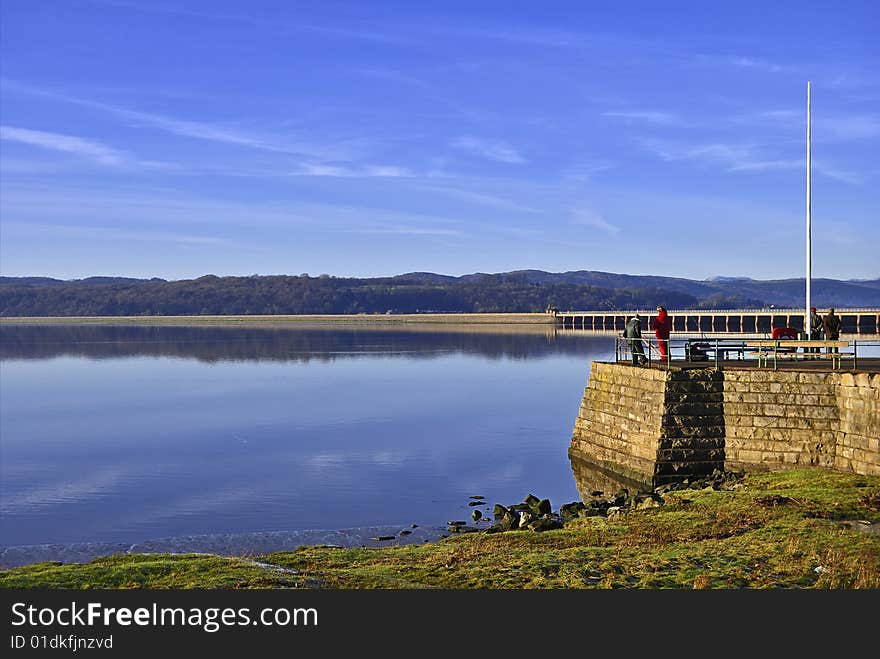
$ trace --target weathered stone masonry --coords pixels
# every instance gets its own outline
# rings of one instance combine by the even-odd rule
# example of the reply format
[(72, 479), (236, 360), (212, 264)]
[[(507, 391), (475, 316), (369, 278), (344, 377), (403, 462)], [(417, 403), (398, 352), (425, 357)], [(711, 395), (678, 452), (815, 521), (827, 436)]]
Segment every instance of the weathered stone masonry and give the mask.
[(570, 450), (573, 455), (641, 482), (654, 484), (709, 473), (717, 467), (741, 468), (792, 468), (808, 466), (828, 467), (863, 474), (880, 474), (880, 373), (861, 373), (738, 369), (718, 370), (713, 368), (678, 370), (641, 369), (625, 364), (594, 362), (574, 429)]

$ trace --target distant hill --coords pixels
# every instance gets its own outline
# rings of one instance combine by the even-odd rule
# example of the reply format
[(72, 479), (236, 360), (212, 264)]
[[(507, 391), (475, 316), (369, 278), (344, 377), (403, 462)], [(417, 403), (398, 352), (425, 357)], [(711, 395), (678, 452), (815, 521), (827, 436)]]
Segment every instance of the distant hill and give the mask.
[[(560, 273), (553, 273), (537, 270), (520, 270), (492, 275), (480, 273), (466, 275), (451, 279), (459, 281), (480, 282), (499, 278), (503, 281), (519, 281), (536, 285), (569, 284), (593, 286), (611, 289), (628, 289), (651, 288), (692, 295), (701, 301), (725, 298), (749, 299), (760, 302), (758, 306), (769, 305), (798, 308), (804, 304), (805, 288), (805, 278), (774, 280), (756, 280), (746, 277), (717, 277), (707, 280), (695, 280), (663, 276), (619, 274), (595, 271), (571, 271)], [(880, 279), (864, 280), (838, 280), (821, 278), (811, 280), (811, 299), (817, 306), (858, 307), (880, 307)], [(401, 277), (415, 277), (424, 273), (412, 273)]]
[[(594, 271), (547, 272), (539, 270), (521, 270), (502, 273), (472, 273), (458, 277), (427, 272), (416, 272), (381, 278), (348, 278), (275, 275), (240, 277), (205, 276), (189, 280), (140, 279), (123, 277), (92, 277), (68, 281), (43, 277), (0, 277), (0, 316), (51, 316), (313, 314), (456, 312), (542, 312), (550, 305), (562, 309), (626, 310), (651, 308), (662, 303), (668, 308), (759, 308), (768, 306), (800, 308), (804, 301), (804, 279), (764, 281), (735, 277), (719, 277), (703, 281), (661, 276), (616, 274)], [(880, 307), (880, 280), (850, 281), (815, 279), (812, 283), (812, 299), (818, 307)]]

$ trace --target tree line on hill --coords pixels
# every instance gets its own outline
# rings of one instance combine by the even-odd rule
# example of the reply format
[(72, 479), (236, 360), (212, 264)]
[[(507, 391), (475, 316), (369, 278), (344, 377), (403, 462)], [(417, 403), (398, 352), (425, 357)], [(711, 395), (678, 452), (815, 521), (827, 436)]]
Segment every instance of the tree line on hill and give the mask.
[(405, 313), (445, 312), (454, 313), (543, 312), (550, 306), (563, 310), (572, 309), (613, 310), (652, 309), (660, 303), (669, 308), (751, 308), (764, 306), (761, 300), (716, 291), (704, 297), (658, 287), (637, 287), (615, 288), (562, 282), (534, 283), (523, 277), (493, 275), (465, 278), (438, 277), (432, 280), (420, 275), (379, 278), (337, 278), (324, 275), (224, 277), (208, 275), (196, 279), (171, 281), (157, 279), (97, 278), (68, 281), (40, 278), (3, 278), (0, 282), (0, 316), (116, 316)]

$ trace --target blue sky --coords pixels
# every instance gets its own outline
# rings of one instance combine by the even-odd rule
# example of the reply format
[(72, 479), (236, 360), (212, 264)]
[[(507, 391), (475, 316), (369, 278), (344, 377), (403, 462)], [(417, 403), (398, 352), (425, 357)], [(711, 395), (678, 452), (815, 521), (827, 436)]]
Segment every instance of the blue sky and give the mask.
[(218, 275), (326, 273), (339, 276), (384, 276), (419, 270), (456, 275), (533, 268), (551, 271), (590, 270), (703, 278), (719, 275), (779, 278), (803, 276), (805, 256), (805, 89), (813, 80), (813, 275), (847, 279), (880, 277), (880, 163), (880, 11), (870, 2), (825, 3), (489, 2), (182, 2), (135, 0), (3, 0), (0, 48), (0, 272), (6, 276), (39, 275), (70, 278), (98, 275), (177, 278)]

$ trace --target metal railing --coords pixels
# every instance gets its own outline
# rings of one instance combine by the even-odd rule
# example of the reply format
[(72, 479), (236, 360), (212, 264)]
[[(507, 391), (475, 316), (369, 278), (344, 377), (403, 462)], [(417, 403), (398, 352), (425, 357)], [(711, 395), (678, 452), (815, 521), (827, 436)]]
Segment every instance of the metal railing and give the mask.
[(728, 339), (720, 338), (691, 338), (660, 340), (651, 337), (636, 339), (617, 337), (615, 344), (615, 363), (630, 362), (634, 365), (659, 366), (668, 369), (674, 364), (680, 366), (701, 363), (723, 369), (725, 362), (754, 360), (758, 368), (771, 367), (777, 369), (781, 360), (802, 361), (825, 360), (834, 371), (851, 363), (853, 371), (857, 369), (860, 352), (863, 357), (867, 348), (879, 348), (876, 352), (880, 355), (880, 340), (816, 340), (745, 338)]

